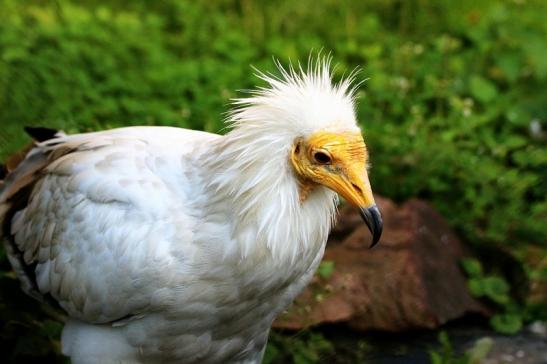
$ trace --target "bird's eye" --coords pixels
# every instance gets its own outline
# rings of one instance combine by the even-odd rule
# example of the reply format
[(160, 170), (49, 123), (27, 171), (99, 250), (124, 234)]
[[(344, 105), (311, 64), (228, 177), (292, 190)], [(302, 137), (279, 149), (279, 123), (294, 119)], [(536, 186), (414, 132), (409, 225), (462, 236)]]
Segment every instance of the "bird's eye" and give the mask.
[(331, 162), (331, 158), (327, 153), (320, 151), (313, 153), (313, 157), (316, 162), (320, 164), (328, 164)]

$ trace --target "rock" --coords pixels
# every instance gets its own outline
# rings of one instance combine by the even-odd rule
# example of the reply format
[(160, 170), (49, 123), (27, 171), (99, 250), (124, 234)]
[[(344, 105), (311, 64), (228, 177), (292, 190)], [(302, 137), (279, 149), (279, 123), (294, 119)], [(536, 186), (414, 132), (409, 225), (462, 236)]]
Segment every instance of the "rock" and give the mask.
[(462, 244), (439, 213), (425, 202), (413, 199), (400, 206), (387, 199), (378, 197), (376, 200), (382, 212), (384, 221), (384, 232), (379, 245), (373, 249), (368, 248), (371, 237), (357, 210), (349, 206), (342, 207), (338, 225), (330, 235), (324, 261), (334, 261), (334, 270), (330, 278), (317, 275), (309, 286), (297, 299), (287, 312), (281, 315), (273, 325), (278, 328), (297, 329), (324, 323), (346, 322), (350, 327), (360, 330), (376, 329), (390, 331), (399, 331), (423, 328), (434, 328), (468, 313), (487, 313), (486, 308), (468, 294), (466, 279), (460, 269), (459, 262), (464, 255)]
[(535, 321), (528, 326), (528, 331), (533, 334), (539, 337), (543, 337), (547, 340), (547, 323), (546, 323), (539, 321)]
[(490, 348), (484, 357), (477, 363), (484, 364), (497, 364), (501, 363), (522, 364), (543, 364), (547, 363), (547, 342), (544, 337), (522, 332), (515, 336), (494, 336), (490, 338), (491, 342)]

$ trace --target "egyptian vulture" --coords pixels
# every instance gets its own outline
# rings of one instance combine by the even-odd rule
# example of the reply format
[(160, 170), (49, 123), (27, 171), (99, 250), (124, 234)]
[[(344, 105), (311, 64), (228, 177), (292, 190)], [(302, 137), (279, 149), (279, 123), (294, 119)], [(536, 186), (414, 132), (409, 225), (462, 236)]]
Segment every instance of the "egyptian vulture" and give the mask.
[(328, 62), (320, 60), (305, 70), (280, 68), (280, 76), (258, 74), (269, 86), (257, 89), (246, 98), (236, 100), (227, 120), (231, 130), (223, 135), (170, 127), (132, 127), (73, 135), (58, 134), (35, 145), (18, 167), (8, 175), (0, 192), (0, 219), (7, 255), (26, 293), (55, 305), (69, 316), (62, 333), (62, 351), (74, 363), (261, 363), (272, 322), (306, 286), (320, 262), (336, 210), (337, 194), (359, 209), (376, 243), (382, 231), (382, 220), (373, 197), (367, 173), (368, 155), (354, 112), (353, 88), (349, 79), (334, 85)]

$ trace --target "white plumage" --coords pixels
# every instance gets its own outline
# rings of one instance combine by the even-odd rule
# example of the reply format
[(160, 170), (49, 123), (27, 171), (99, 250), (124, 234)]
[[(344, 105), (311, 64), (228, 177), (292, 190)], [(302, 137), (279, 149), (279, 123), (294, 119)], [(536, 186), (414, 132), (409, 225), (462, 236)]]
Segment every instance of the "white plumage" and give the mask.
[(228, 118), (233, 130), (222, 136), (203, 132), (167, 127), (133, 127), (75, 135), (61, 135), (37, 145), (15, 171), (9, 175), (0, 194), (0, 217), (9, 258), (26, 291), (36, 298), (55, 302), (70, 316), (62, 335), (62, 350), (75, 363), (260, 363), (271, 323), (307, 284), (321, 260), (335, 211), (336, 193), (319, 183), (309, 183), (311, 193), (307, 193), (289, 160), (296, 141), (318, 132), (339, 133), (358, 133), (348, 81), (332, 86), (327, 63), (319, 63), (306, 72), (283, 71), (280, 79), (261, 75), (271, 86), (258, 91), (249, 98), (236, 101), (237, 106)]

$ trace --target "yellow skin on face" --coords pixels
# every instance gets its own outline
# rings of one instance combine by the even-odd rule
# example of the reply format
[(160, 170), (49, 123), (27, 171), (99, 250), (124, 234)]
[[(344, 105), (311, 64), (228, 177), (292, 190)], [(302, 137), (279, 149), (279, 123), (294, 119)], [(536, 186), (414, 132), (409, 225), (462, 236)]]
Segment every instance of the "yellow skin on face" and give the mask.
[(292, 164), (300, 182), (300, 198), (301, 202), (305, 201), (310, 191), (318, 185), (323, 185), (338, 193), (352, 205), (363, 208), (367, 208), (375, 204), (366, 168), (368, 155), (364, 141), (361, 134), (357, 132), (334, 132), (322, 131), (313, 134), (306, 139), (300, 138), (295, 140), (290, 157)]

